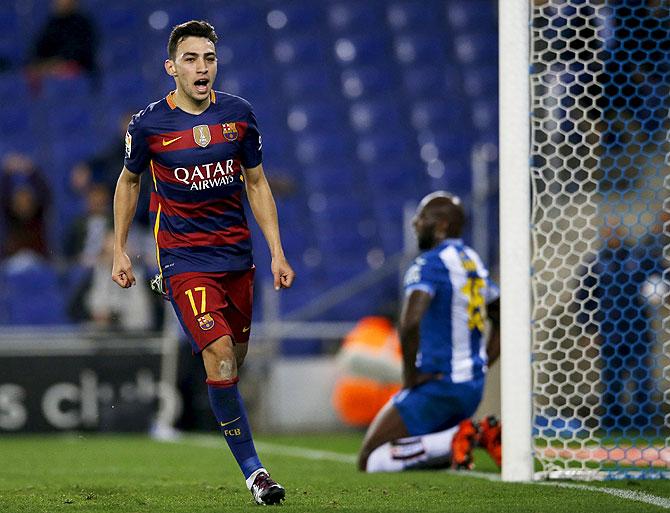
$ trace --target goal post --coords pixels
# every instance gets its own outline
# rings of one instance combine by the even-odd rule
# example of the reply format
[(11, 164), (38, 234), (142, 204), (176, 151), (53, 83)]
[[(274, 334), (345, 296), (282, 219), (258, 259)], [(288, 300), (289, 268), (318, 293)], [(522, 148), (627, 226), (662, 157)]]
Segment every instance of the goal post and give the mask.
[(501, 323), (501, 408), (503, 457), (502, 478), (506, 481), (527, 481), (532, 478), (533, 466), (531, 451), (531, 364), (530, 313), (531, 309), (530, 284), (530, 184), (529, 165), (530, 143), (529, 106), (529, 0), (499, 0), (499, 92), (500, 138), (499, 142), (500, 160), (500, 253)]
[(596, 479), (670, 478), (670, 3), (658, 1), (606, 0), (499, 0), (500, 159), (501, 382), (503, 437), (503, 480), (516, 481), (546, 478)]

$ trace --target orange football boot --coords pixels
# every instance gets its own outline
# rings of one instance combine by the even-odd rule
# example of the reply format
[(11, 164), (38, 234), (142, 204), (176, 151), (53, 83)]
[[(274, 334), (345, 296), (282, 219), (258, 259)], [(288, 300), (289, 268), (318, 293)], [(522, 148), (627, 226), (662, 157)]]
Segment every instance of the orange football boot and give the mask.
[(478, 433), (477, 429), (471, 420), (468, 419), (461, 422), (452, 442), (452, 468), (459, 469), (465, 469), (470, 470), (474, 467), (472, 453), (474, 447), (477, 441)]
[(491, 415), (482, 420), (479, 424), (479, 445), (487, 451), (496, 464), (500, 467), (502, 462), (501, 424), (495, 416)]

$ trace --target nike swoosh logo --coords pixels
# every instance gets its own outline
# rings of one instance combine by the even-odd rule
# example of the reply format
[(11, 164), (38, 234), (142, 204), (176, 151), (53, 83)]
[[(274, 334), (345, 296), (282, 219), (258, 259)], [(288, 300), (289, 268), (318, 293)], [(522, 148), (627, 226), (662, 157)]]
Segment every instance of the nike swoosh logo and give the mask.
[(245, 333), (249, 331), (250, 329), (250, 327), (246, 327), (244, 328), (243, 328), (242, 332)]
[(225, 422), (220, 423), (220, 426), (223, 427), (230, 424), (235, 422), (241, 418), (241, 416), (239, 416), (231, 421)]
[(181, 139), (183, 137), (181, 136), (178, 137), (170, 140), (167, 140), (163, 139), (162, 142), (162, 146), (164, 147), (169, 145)]

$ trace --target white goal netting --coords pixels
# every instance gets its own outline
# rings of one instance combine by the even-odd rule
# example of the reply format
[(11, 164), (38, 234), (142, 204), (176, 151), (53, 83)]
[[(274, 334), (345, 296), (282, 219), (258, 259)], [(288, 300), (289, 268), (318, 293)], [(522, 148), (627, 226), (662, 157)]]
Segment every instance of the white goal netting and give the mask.
[(530, 6), (531, 206), (533, 452), (544, 477), (670, 477), (670, 178), (670, 2), (658, 0), (534, 0)]

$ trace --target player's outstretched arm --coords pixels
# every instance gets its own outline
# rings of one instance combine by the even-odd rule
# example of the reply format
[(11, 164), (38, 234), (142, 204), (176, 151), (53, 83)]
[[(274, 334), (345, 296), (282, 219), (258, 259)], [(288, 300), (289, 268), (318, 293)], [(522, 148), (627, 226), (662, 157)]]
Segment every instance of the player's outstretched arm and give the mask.
[(112, 280), (123, 288), (128, 288), (135, 284), (136, 280), (132, 268), (132, 264), (126, 252), (126, 245), (131, 224), (135, 213), (140, 190), (140, 175), (130, 172), (124, 166), (117, 182), (114, 198), (114, 255), (112, 273)]
[(294, 280), (295, 274), (285, 257), (281, 242), (276, 205), (271, 190), (264, 173), (262, 163), (253, 168), (246, 169), (244, 173), (247, 194), (251, 208), (255, 218), (263, 233), (269, 247), (272, 259), (271, 269), (273, 274), (275, 289), (290, 287)]

